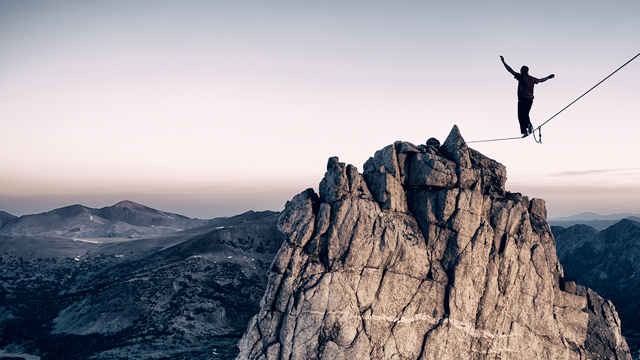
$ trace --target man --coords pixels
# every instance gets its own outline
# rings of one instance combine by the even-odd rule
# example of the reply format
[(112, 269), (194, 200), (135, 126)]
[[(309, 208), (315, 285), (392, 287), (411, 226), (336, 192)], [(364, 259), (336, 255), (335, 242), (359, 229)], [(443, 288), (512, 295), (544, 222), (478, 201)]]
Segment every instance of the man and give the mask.
[(529, 75), (529, 69), (526, 65), (521, 67), (520, 73), (515, 72), (504, 60), (504, 56), (500, 56), (500, 58), (507, 71), (511, 73), (518, 81), (518, 119), (520, 124), (520, 128), (523, 138), (527, 136), (533, 132), (533, 127), (530, 121), (529, 113), (533, 103), (534, 95), (533, 96), (534, 85), (555, 77), (554, 73), (542, 79), (538, 79)]

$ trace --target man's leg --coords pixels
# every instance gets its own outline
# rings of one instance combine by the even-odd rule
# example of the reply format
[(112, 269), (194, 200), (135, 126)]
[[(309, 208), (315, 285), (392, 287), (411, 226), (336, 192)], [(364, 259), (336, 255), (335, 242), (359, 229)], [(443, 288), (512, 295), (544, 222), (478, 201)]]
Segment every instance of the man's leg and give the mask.
[(528, 129), (530, 122), (529, 112), (532, 106), (533, 99), (522, 98), (518, 100), (518, 117), (520, 125), (521, 133), (522, 135), (528, 134)]

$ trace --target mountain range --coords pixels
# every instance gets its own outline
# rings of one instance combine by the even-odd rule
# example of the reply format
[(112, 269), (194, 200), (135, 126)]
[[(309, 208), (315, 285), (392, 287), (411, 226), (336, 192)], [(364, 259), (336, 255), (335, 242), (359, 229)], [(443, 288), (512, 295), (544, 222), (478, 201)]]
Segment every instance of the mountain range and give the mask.
[[(199, 220), (160, 211), (126, 201), (110, 207), (95, 209), (75, 205), (40, 214), (19, 217), (3, 215), (8, 220), (1, 229), (0, 242), (0, 357), (57, 359), (228, 359), (237, 353), (236, 345), (250, 317), (255, 314), (266, 285), (268, 268), (284, 237), (277, 229), (278, 212), (248, 212), (234, 217)], [(125, 231), (104, 232), (116, 224)]]
[(131, 201), (122, 201), (114, 205), (97, 209), (79, 205), (73, 205), (38, 214), (17, 217), (5, 212), (0, 212), (0, 235), (17, 236), (50, 236), (77, 239), (125, 238), (137, 238), (162, 235), (209, 224), (210, 220), (193, 219), (177, 214), (160, 211)]
[(635, 221), (640, 221), (640, 214), (622, 213), (606, 215), (602, 215), (591, 212), (584, 212), (582, 213), (566, 217), (549, 218), (548, 223), (553, 226), (569, 227), (578, 224), (587, 225), (599, 230), (603, 230), (623, 219), (629, 219)]

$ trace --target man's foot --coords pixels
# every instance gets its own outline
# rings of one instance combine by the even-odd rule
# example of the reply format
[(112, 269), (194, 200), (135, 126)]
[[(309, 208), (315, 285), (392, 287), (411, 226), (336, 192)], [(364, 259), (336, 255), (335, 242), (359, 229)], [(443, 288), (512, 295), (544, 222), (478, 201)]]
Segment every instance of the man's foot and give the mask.
[(526, 133), (522, 135), (522, 138), (526, 138), (530, 133)]
[(529, 123), (528, 126), (528, 133), (527, 135), (532, 133), (533, 131), (533, 127), (531, 123)]

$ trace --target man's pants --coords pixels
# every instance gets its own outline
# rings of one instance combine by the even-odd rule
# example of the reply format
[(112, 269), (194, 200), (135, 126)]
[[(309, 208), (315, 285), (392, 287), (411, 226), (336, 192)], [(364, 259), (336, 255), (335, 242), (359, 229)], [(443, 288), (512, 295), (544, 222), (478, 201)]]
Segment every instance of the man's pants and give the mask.
[(532, 107), (533, 99), (529, 98), (518, 98), (518, 119), (520, 124), (521, 134), (528, 134), (528, 127), (530, 123), (530, 119), (529, 114), (531, 107)]

